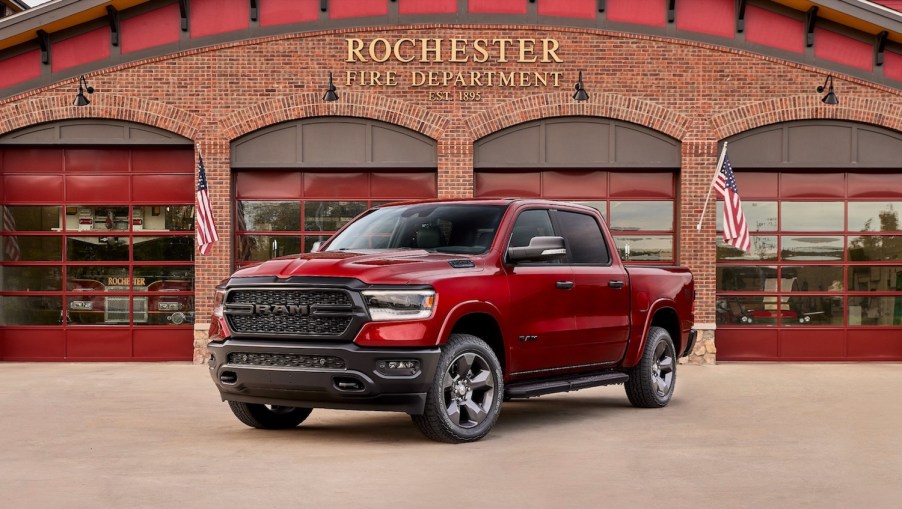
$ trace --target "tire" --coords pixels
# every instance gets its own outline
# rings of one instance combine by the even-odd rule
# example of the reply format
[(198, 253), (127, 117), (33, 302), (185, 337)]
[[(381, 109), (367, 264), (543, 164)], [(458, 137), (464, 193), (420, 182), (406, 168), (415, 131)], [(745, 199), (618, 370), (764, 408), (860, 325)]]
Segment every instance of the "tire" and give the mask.
[(464, 334), (453, 334), (443, 349), (432, 384), (427, 394), (424, 414), (411, 416), (413, 421), (421, 432), (430, 439), (448, 443), (461, 443), (477, 441), (487, 435), (498, 419), (503, 393), (503, 376), (497, 357), (484, 341), (475, 336)]
[(651, 327), (648, 333), (642, 356), (638, 365), (628, 371), (629, 378), (625, 385), (626, 394), (630, 402), (634, 407), (645, 408), (658, 408), (666, 406), (672, 398), (676, 381), (677, 359), (673, 342), (669, 334), (665, 329), (658, 327)]
[(232, 401), (228, 401), (230, 407), (235, 416), (243, 423), (251, 427), (261, 429), (288, 429), (296, 427), (310, 415), (313, 409), (307, 408), (255, 404)]

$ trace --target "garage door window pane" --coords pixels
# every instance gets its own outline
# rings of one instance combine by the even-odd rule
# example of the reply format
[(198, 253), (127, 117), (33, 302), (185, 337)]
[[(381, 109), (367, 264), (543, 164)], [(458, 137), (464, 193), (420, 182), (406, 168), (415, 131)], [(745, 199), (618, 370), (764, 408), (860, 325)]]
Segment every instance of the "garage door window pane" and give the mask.
[(614, 240), (621, 257), (623, 261), (671, 261), (673, 258), (673, 236), (615, 236)]
[(844, 231), (844, 202), (782, 202), (781, 211), (782, 231)]
[(300, 231), (300, 203), (284, 201), (240, 201), (237, 206), (236, 221), (236, 229), (244, 231)]
[(57, 236), (30, 236), (19, 235), (0, 237), (0, 244), (2, 244), (2, 249), (0, 249), (0, 258), (3, 261), (58, 261), (62, 260), (62, 238)]
[(838, 296), (801, 296), (795, 295), (787, 298), (788, 309), (782, 310), (782, 323), (787, 326), (838, 326), (843, 325), (843, 298)]
[(307, 201), (304, 206), (305, 214), (305, 218), (304, 227), (306, 231), (315, 232), (321, 231), (326, 232), (338, 230), (352, 219), (367, 209), (367, 203), (363, 201), (352, 201), (348, 202), (334, 201)]
[(764, 299), (770, 297), (758, 296), (719, 296), (716, 302), (716, 325), (744, 326), (749, 325), (776, 325), (776, 312), (765, 310)]
[(782, 246), (781, 253), (781, 259), (788, 261), (824, 261), (843, 260), (843, 238), (838, 236), (834, 237), (812, 236), (783, 236), (781, 239)]
[(131, 282), (128, 276), (128, 268), (124, 266), (115, 267), (105, 266), (70, 266), (67, 270), (67, 290), (71, 292), (114, 291), (126, 292), (130, 290)]
[(737, 291), (735, 292), (761, 291), (765, 290), (765, 282), (769, 279), (777, 278), (777, 266), (717, 266), (717, 291)]
[(0, 296), (0, 325), (61, 325), (62, 300), (61, 296)]
[(852, 291), (902, 291), (902, 266), (854, 266), (849, 268), (849, 284), (848, 289)]
[(856, 237), (849, 237), (849, 256), (851, 261), (891, 261), (902, 260), (902, 236), (858, 236)]
[(58, 291), (62, 289), (62, 279), (61, 268), (57, 266), (50, 267), (46, 266), (5, 266), (0, 268), (0, 291)]
[(610, 229), (617, 231), (673, 231), (673, 201), (611, 201)]
[(240, 261), (265, 261), (280, 256), (295, 254), (301, 253), (301, 247), (300, 238), (295, 236), (242, 235), (238, 237), (239, 247), (238, 255)]
[(752, 260), (769, 261), (773, 261), (777, 260), (777, 236), (759, 236), (755, 235), (751, 236), (751, 249), (748, 253), (726, 243), (722, 240), (722, 236), (718, 234), (716, 245), (717, 261), (724, 261)]
[(794, 279), (793, 291), (808, 292), (841, 292), (843, 289), (843, 270), (841, 266), (784, 266), (781, 273), (783, 280)]
[(902, 210), (902, 202), (850, 202), (848, 205), (848, 231), (899, 231), (902, 227), (899, 220), (899, 211)]
[[(750, 232), (766, 232), (777, 231), (778, 223), (777, 202), (765, 201), (743, 201), (743, 213), (746, 219), (746, 223)], [(718, 232), (723, 231), (723, 201), (717, 201), (716, 216), (716, 228)]]
[(0, 230), (5, 231), (60, 231), (61, 206), (4, 206), (4, 219), (0, 225)]
[(92, 237), (67, 237), (67, 252), (66, 256), (69, 261), (127, 261), (129, 257), (128, 247), (129, 237), (110, 236)]
[(849, 325), (854, 326), (897, 326), (902, 325), (902, 297), (868, 297), (853, 296), (849, 298)]
[(136, 237), (134, 239), (134, 261), (189, 261), (194, 259), (194, 237), (171, 236), (163, 237)]

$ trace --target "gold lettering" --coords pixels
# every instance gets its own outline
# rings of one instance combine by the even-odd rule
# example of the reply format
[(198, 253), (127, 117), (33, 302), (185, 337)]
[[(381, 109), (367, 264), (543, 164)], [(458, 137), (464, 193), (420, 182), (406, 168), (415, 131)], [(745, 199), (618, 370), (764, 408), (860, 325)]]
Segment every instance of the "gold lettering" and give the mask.
[(471, 71), (470, 74), (470, 86), (482, 86), (482, 83), (480, 79), (480, 75), (481, 73), (477, 71)]
[[(385, 62), (390, 58), (392, 50), (390, 43), (385, 38), (375, 38), (369, 45), (369, 54), (372, 60), (376, 62)], [(376, 47), (379, 43), (384, 47), (381, 55), (376, 54)]]
[(499, 55), (498, 62), (507, 62), (506, 55), (506, 45), (513, 45), (513, 39), (493, 39), (492, 44), (498, 46), (499, 50)]
[(358, 38), (350, 38), (346, 39), (348, 46), (348, 53), (347, 62), (353, 62), (357, 61), (366, 62), (366, 60), (360, 52), (363, 47), (363, 40)]
[[(433, 53), (433, 59), (430, 61), (437, 62), (442, 62), (441, 51), (441, 39), (420, 39), (422, 47), (422, 53), (421, 62), (429, 62), (429, 53)], [(429, 41), (434, 42), (435, 46), (431, 48), (429, 46)]]
[[(537, 57), (533, 55), (535, 41), (532, 39), (519, 39), (519, 57), (518, 62), (523, 63), (532, 62), (536, 62)], [(527, 54), (532, 56), (532, 59), (527, 59), (526, 56)]]
[(473, 61), (479, 63), (483, 63), (487, 61), (489, 57), (489, 54), (485, 47), (488, 42), (484, 39), (476, 39), (473, 43), (473, 50), (480, 55), (473, 55)]
[(400, 48), (403, 43), (410, 43), (411, 47), (415, 47), (415, 42), (411, 39), (407, 38), (404, 38), (397, 40), (393, 47), (394, 58), (400, 62), (404, 63), (412, 61), (416, 57), (412, 56), (406, 58), (402, 58)]
[(499, 86), (507, 86), (509, 87), (514, 86), (514, 73), (513, 71), (508, 74), (501, 72), (498, 73), (499, 79)]
[(541, 73), (543, 74), (535, 73), (535, 80), (536, 78), (535, 84), (537, 87), (541, 83), (542, 86), (547, 86), (547, 73)]
[(557, 62), (559, 63), (563, 61), (555, 53), (559, 46), (558, 40), (552, 39), (542, 39), (543, 49), (543, 57), (541, 62), (545, 63), (553, 61), (548, 57), (550, 56), (554, 62)]
[(397, 86), (396, 76), (396, 72), (392, 70), (386, 72), (385, 83), (386, 86)]
[(426, 83), (426, 74), (422, 71), (413, 71), (411, 77), (411, 86), (417, 87), (422, 86)]
[[(463, 39), (451, 39), (451, 55), (450, 62), (467, 62), (470, 56), (466, 55), (467, 44), (467, 40)], [(463, 43), (463, 46), (459, 46), (459, 43)], [(462, 58), (458, 58), (462, 55), (465, 56)]]
[(466, 83), (462, 73), (458, 72), (456, 76), (454, 83), (455, 86), (466, 86)]
[(518, 73), (520, 74), (519, 86), (523, 87), (528, 86), (530, 86), (530, 73), (526, 72), (522, 72)]

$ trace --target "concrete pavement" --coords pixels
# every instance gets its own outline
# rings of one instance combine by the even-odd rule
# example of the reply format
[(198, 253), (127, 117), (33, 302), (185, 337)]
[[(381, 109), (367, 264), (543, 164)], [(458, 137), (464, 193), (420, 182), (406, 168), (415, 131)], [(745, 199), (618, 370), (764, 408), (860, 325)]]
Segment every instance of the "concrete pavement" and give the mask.
[(620, 385), (503, 404), (497, 428), (482, 442), (455, 446), (430, 442), (420, 435), (405, 414), (316, 410), (297, 430), (263, 431), (246, 428), (220, 400), (204, 367), (178, 363), (129, 363), (35, 364), (0, 363), (0, 508), (140, 508), (475, 507), (498, 508), (518, 507), (803, 508), (898, 508), (902, 502), (902, 364), (723, 364), (711, 367), (679, 366), (675, 398), (665, 410), (631, 409)]

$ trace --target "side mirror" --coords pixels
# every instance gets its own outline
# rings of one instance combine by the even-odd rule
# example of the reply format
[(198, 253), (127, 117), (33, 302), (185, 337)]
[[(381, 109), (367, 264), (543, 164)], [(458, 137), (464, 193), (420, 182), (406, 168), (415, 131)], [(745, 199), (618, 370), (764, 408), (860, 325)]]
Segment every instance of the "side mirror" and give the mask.
[(531, 261), (535, 262), (550, 261), (560, 259), (566, 256), (567, 253), (563, 237), (549, 236), (542, 237), (533, 237), (528, 246), (520, 247), (510, 247), (507, 252), (508, 260), (515, 263)]

